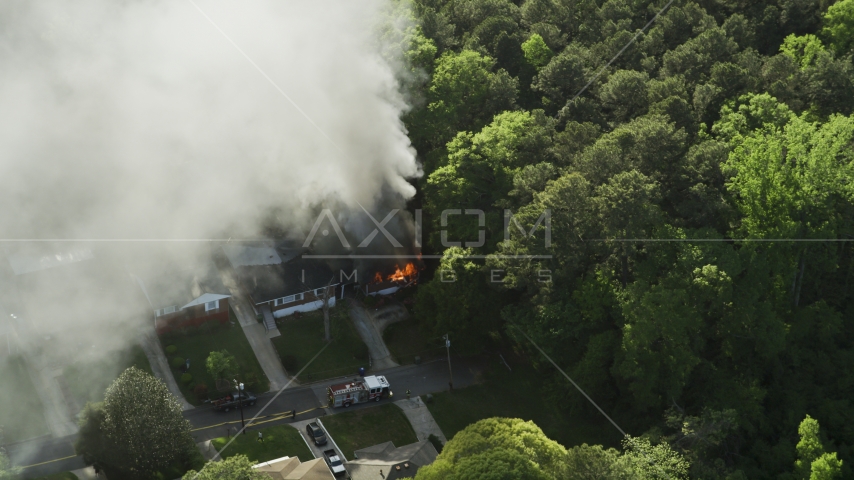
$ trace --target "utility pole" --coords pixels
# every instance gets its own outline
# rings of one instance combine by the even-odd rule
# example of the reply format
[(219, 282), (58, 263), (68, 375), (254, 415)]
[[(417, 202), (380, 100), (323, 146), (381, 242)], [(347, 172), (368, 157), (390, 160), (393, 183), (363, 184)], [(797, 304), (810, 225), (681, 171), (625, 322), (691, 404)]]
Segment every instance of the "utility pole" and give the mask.
[(445, 340), (445, 344), (447, 352), (449, 372), (450, 376), (449, 386), (451, 391), (453, 390), (453, 377), (450, 358), (450, 349), (449, 351), (450, 345), (449, 334), (444, 334), (443, 339)]
[(235, 385), (238, 389), (238, 402), (241, 414), (241, 420), (242, 430), (244, 435), (246, 434), (245, 427), (244, 415), (243, 410), (243, 395), (244, 385), (243, 383), (239, 383), (235, 380), (233, 380)]

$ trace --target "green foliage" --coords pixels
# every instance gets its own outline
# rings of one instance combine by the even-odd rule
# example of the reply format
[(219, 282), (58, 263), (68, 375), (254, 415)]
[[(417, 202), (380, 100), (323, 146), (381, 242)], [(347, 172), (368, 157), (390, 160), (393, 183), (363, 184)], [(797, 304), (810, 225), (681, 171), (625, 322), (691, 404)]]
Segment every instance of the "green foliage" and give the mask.
[(181, 405), (161, 381), (138, 369), (132, 367), (124, 371), (107, 390), (103, 404), (88, 404), (82, 415), (80, 434), (75, 448), (88, 462), (102, 466), (112, 476), (118, 474), (117, 478), (148, 479), (179, 464), (189, 467), (199, 456), (189, 430), (189, 422), (183, 418)]
[(173, 357), (169, 364), (174, 368), (180, 368), (184, 366), (185, 364), (185, 359), (181, 357)]
[(222, 479), (245, 480), (261, 480), (269, 478), (267, 475), (252, 468), (255, 463), (251, 461), (244, 455), (235, 455), (216, 462), (209, 462), (198, 472), (191, 470), (186, 473), (182, 478), (185, 480), (218, 480)]
[(687, 460), (665, 443), (654, 445), (647, 439), (627, 436), (623, 443), (624, 449), (624, 456), (630, 466), (629, 468), (639, 477), (645, 479), (689, 479), (688, 473), (690, 465)]
[(850, 53), (854, 45), (854, 0), (841, 0), (830, 6), (824, 16), (824, 27), (822, 34), (829, 44), (839, 56)]
[(188, 373), (183, 373), (180, 378), (181, 382), (185, 384), (188, 384), (192, 381), (193, 377), (192, 375)]
[(414, 133), (416, 142), (420, 141), (435, 147), (443, 145), (459, 131), (479, 129), (491, 120), (492, 116), (501, 111), (513, 108), (517, 94), (517, 81), (504, 71), (500, 69), (494, 72), (495, 61), (491, 58), (474, 51), (465, 50), (459, 53), (446, 53), (436, 60), (431, 83), (427, 93), (427, 106), (412, 118), (419, 131)]
[(214, 351), (210, 353), (206, 360), (206, 367), (211, 376), (218, 380), (223, 379), (230, 380), (238, 371), (238, 364), (236, 358), (226, 350), (222, 350), (220, 351)]
[(841, 477), (842, 462), (838, 460), (835, 453), (826, 453), (819, 436), (819, 422), (807, 415), (798, 428), (800, 440), (796, 446), (798, 460), (795, 463), (795, 474), (800, 478), (814, 480), (828, 480)]
[(563, 446), (547, 438), (535, 424), (518, 419), (500, 418), (490, 418), (475, 423), (458, 433), (447, 443), (439, 456), (433, 464), (420, 468), (415, 480), (478, 478), (526, 478), (537, 479), (566, 478), (566, 451)]
[(539, 69), (547, 64), (554, 54), (539, 34), (534, 33), (521, 45), (526, 61), (533, 66)]
[[(846, 239), (854, 235), (853, 177), (854, 47), (854, 2), (774, 0), (766, 2), (674, 2), (641, 33), (664, 2), (529, 0), (418, 0), (413, 5), (423, 32), (438, 47), (432, 77), (418, 88), (422, 102), (404, 120), (426, 171), (416, 202), (423, 206), (428, 252), (444, 254), (431, 281), (419, 285), (415, 314), (426, 333), (464, 337), (466, 351), (498, 346), (526, 351), (536, 363), (541, 356), (514, 327), (524, 330), (608, 412), (623, 412), (625, 429), (671, 444), (697, 478), (774, 478), (791, 474), (797, 422), (808, 410), (822, 416), (824, 429), (838, 444), (837, 453), (814, 458), (816, 475), (851, 476), (854, 430), (842, 413), (854, 408), (849, 391), (853, 333), (845, 321), (854, 306), (851, 282), (854, 253)], [(590, 408), (549, 365), (537, 367), (555, 380), (544, 387), (551, 401), (570, 416)], [(591, 448), (578, 450), (579, 458), (607, 473), (630, 465), (630, 455)], [(482, 228), (471, 215), (440, 216), (448, 209), (479, 209), (486, 212)], [(526, 468), (511, 452), (504, 461), (508, 470)], [(442, 271), (451, 269), (458, 282), (442, 282)], [(688, 471), (676, 464), (677, 477)]]
[(0, 480), (13, 480), (17, 479), (21, 471), (21, 469), (17, 467), (13, 467), (7, 455), (2, 451), (0, 451)]
[(794, 60), (803, 69), (813, 65), (819, 54), (825, 51), (820, 39), (814, 35), (809, 34), (807, 35), (799, 36), (792, 34), (785, 38), (784, 42), (781, 46), (780, 51)]
[(165, 347), (165, 351), (166, 353), (171, 355), (177, 353), (178, 349), (177, 346), (173, 345), (169, 345)]

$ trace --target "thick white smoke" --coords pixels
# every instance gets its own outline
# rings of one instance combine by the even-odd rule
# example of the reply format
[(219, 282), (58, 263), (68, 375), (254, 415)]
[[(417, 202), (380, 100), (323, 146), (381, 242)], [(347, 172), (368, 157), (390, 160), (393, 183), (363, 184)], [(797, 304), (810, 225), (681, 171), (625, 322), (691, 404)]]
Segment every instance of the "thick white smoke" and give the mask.
[[(370, 209), (382, 192), (405, 200), (415, 192), (405, 179), (419, 174), (414, 155), (399, 117), (406, 107), (398, 90), (394, 69), (380, 56), (374, 29), (386, 4), (382, 1), (247, 1), (195, 0), (202, 13), (192, 2), (171, 0), (93, 0), (85, 2), (8, 0), (0, 4), (0, 200), (0, 232), (4, 238), (198, 238), (253, 235), (262, 216), (274, 208), (284, 223), (305, 224), (308, 206), (331, 200), (353, 207), (358, 202)], [(301, 112), (265, 78), (264, 74), (298, 105)], [(264, 72), (260, 73), (230, 40)]]

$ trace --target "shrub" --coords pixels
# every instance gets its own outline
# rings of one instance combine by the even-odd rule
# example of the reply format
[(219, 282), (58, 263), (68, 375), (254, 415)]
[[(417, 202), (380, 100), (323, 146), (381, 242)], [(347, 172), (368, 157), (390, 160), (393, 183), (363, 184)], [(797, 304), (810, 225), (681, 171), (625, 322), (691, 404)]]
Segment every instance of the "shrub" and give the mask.
[(199, 383), (193, 388), (193, 392), (196, 396), (197, 398), (202, 399), (207, 397), (208, 393), (208, 389), (207, 385), (203, 383)]
[(441, 441), (436, 435), (432, 434), (430, 434), (428, 438), (428, 439), (433, 445), (437, 452), (437, 453), (441, 453), (443, 448), (443, 445)]
[(185, 365), (185, 359), (177, 356), (172, 358), (171, 362), (171, 366), (176, 369), (180, 368)]
[(377, 304), (377, 300), (375, 296), (365, 296), (363, 300), (363, 304), (367, 307), (373, 307)]
[(173, 345), (169, 345), (165, 347), (165, 352), (168, 354), (175, 354), (178, 350), (177, 346)]
[(291, 375), (295, 374), (298, 369), (298, 361), (294, 355), (286, 355), (281, 358), (282, 364), (285, 370), (289, 372)]
[(192, 380), (192, 375), (188, 373), (185, 373), (181, 375), (181, 379), (182, 383), (187, 384), (189, 384)]

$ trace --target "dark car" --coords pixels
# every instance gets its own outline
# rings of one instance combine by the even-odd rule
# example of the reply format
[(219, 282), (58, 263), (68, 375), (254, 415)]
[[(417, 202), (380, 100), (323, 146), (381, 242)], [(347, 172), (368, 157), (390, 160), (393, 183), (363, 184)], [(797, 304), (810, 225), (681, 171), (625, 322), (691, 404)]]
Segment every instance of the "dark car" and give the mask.
[(234, 392), (220, 399), (211, 402), (216, 410), (227, 412), (233, 409), (239, 408), (241, 403), (245, 406), (254, 406), (257, 400), (255, 395), (248, 391), (241, 392), (243, 393)]
[(323, 429), (319, 426), (317, 422), (312, 422), (306, 425), (306, 430), (309, 436), (313, 441), (316, 446), (325, 445), (327, 442), (327, 438), (325, 433)]

